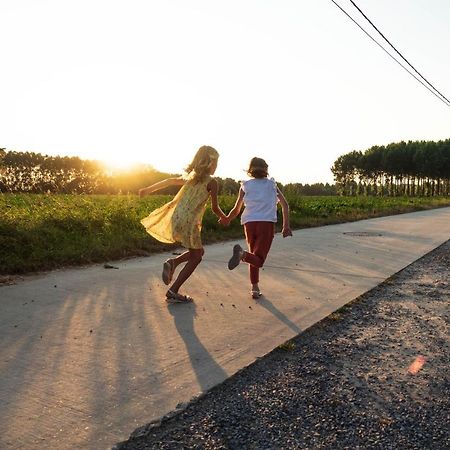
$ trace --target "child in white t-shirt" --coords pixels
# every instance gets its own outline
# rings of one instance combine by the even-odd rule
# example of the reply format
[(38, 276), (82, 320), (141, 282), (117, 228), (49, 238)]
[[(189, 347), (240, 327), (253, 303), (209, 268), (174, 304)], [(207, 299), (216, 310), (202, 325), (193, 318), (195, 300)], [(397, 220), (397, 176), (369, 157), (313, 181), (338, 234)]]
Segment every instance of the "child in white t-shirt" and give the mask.
[(240, 245), (236, 244), (233, 249), (233, 254), (227, 266), (231, 271), (242, 261), (249, 264), (252, 298), (257, 299), (262, 295), (259, 286), (259, 270), (264, 264), (272, 243), (275, 231), (275, 224), (277, 220), (277, 203), (280, 202), (282, 208), (283, 224), (282, 233), (283, 237), (292, 236), (292, 232), (289, 223), (289, 206), (284, 196), (278, 188), (275, 181), (268, 178), (268, 166), (264, 159), (255, 157), (251, 160), (247, 173), (252, 178), (242, 183), (235, 205), (225, 219), (219, 221), (225, 225), (239, 215), (242, 205), (246, 206), (241, 217), (241, 223), (244, 227), (245, 234), (248, 247), (248, 251), (244, 251)]

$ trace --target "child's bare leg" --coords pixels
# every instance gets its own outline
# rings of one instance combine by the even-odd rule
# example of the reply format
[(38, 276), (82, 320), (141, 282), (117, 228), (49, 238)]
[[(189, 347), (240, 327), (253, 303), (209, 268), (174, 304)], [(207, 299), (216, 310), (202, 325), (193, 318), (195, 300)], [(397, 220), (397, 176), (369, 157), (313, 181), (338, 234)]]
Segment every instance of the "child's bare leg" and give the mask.
[[(201, 261), (204, 253), (204, 249), (189, 249), (189, 251), (183, 254), (178, 258), (184, 257), (187, 259), (187, 263), (180, 272), (177, 278), (170, 288), (169, 290), (177, 293), (182, 284), (187, 280)], [(187, 253), (187, 257), (185, 256)]]
[(167, 261), (170, 261), (174, 271), (178, 265), (185, 262), (189, 261), (190, 251), (188, 250), (183, 253), (175, 258), (171, 258)]
[(165, 284), (169, 285), (172, 280), (175, 271), (178, 265), (189, 260), (189, 251), (187, 251), (175, 258), (171, 258), (167, 259), (163, 265), (163, 271), (162, 278)]

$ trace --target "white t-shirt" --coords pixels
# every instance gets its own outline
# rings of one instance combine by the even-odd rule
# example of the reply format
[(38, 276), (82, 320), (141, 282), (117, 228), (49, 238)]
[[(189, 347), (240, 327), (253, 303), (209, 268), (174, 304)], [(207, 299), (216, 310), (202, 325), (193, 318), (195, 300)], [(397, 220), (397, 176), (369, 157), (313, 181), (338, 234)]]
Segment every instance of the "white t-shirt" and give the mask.
[(276, 183), (274, 179), (262, 178), (260, 179), (251, 179), (241, 183), (241, 187), (244, 193), (243, 199), (245, 208), (241, 216), (241, 224), (258, 221), (277, 222), (277, 204), (278, 200)]

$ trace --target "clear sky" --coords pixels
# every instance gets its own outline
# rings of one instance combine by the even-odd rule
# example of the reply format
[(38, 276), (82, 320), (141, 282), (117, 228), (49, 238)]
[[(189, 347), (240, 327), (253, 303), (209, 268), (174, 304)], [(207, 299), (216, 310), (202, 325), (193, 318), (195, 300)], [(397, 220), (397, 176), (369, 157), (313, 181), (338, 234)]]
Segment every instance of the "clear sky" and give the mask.
[[(147, 163), (162, 171), (181, 172), (201, 144), (215, 146), (221, 154), (217, 176), (242, 179), (250, 157), (265, 157), (272, 175), (280, 182), (333, 182), (331, 166), (338, 156), (351, 151), (402, 140), (436, 140), (450, 138), (450, 110), (409, 75), (368, 38), (328, 0), (11, 0), (0, 0), (0, 147), (20, 151), (32, 151), (52, 155), (71, 155), (113, 162), (122, 166), (136, 162)], [(354, 0), (358, 5), (416, 68), (449, 99), (450, 92), (450, 0)], [(362, 17), (347, 0), (336, 0), (368, 29)]]

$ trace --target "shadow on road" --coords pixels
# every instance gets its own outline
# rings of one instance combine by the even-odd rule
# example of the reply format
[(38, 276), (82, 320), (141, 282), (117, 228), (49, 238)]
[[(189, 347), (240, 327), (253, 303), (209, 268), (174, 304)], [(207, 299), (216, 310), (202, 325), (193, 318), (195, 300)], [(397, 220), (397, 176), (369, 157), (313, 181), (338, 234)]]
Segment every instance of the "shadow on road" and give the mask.
[(275, 306), (264, 294), (257, 301), (258, 304), (266, 309), (282, 322), (292, 329), (295, 333), (301, 333), (303, 330), (300, 328), (278, 309)]
[(185, 345), (194, 371), (198, 382), (203, 392), (219, 382), (224, 380), (229, 376), (214, 359), (199, 339), (194, 330), (194, 321), (196, 314), (196, 304), (192, 303), (187, 305), (168, 305), (168, 309), (174, 320), (175, 326)]

